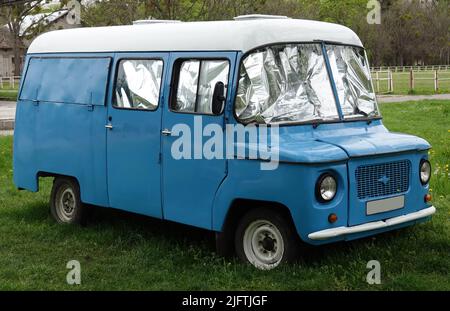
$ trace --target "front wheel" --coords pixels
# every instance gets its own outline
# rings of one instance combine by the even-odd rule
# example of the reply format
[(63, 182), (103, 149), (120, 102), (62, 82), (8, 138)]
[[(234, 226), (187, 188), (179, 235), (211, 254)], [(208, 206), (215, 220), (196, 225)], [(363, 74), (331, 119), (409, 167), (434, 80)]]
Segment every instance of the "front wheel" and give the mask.
[(270, 209), (262, 208), (252, 210), (245, 215), (240, 222), (237, 228), (235, 239), (235, 246), (238, 257), (242, 260), (250, 263), (257, 268), (264, 270), (269, 270), (275, 268), (282, 263), (292, 261), (297, 258), (299, 248), (297, 234), (291, 221), (282, 214)]
[(58, 223), (69, 224), (82, 224), (84, 220), (84, 211), (85, 207), (81, 201), (79, 185), (76, 181), (70, 178), (56, 177), (54, 181), (50, 199), (50, 204), (51, 214)]

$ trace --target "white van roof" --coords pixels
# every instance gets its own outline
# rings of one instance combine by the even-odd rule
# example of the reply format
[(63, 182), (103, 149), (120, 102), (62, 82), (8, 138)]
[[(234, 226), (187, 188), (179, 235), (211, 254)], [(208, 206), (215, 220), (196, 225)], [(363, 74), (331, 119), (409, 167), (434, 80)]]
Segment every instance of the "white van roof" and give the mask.
[(137, 24), (139, 25), (68, 29), (49, 32), (41, 35), (34, 40), (28, 49), (28, 53), (112, 52), (127, 51), (237, 51), (246, 52), (265, 45), (277, 43), (302, 42), (311, 42), (317, 40), (335, 42), (362, 47), (361, 41), (353, 31), (345, 26), (322, 22), (306, 20), (257, 18), (227, 21)]

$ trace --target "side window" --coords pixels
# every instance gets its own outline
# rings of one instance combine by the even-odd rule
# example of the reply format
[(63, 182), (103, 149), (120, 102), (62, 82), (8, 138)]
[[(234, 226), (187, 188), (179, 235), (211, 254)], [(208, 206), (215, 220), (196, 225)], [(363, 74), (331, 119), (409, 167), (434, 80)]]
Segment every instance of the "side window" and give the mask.
[(226, 97), (229, 72), (229, 62), (226, 60), (186, 60), (179, 63), (175, 66), (176, 94), (172, 98), (171, 107), (172, 111), (188, 113), (212, 114), (212, 103), (214, 90), (216, 83), (221, 82), (225, 85), (225, 94), (222, 95)]
[(116, 80), (115, 93), (113, 104), (114, 107), (130, 109), (156, 110), (158, 106), (160, 93), (163, 69), (163, 60), (138, 59), (134, 60), (129, 59), (120, 61)]

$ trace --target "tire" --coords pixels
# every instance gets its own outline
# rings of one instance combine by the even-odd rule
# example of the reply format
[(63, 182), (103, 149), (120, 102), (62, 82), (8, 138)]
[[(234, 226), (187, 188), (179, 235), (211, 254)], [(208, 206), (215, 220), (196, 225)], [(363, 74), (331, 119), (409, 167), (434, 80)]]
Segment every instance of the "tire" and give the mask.
[(250, 211), (241, 219), (237, 228), (235, 236), (235, 247), (237, 255), (242, 261), (249, 263), (261, 270), (271, 270), (284, 263), (293, 261), (297, 259), (299, 251), (299, 239), (297, 233), (291, 220), (280, 213), (268, 208), (258, 208)]
[(84, 224), (85, 218), (85, 206), (81, 201), (80, 191), (78, 183), (74, 179), (61, 177), (57, 177), (54, 181), (50, 199), (50, 209), (53, 217), (59, 224)]

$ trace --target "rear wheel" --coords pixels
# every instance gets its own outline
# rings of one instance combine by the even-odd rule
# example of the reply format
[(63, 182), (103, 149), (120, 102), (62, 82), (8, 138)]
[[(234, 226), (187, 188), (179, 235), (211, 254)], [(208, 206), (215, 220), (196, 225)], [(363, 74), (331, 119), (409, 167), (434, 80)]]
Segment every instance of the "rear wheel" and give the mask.
[(272, 209), (262, 208), (252, 210), (245, 215), (240, 222), (237, 229), (235, 239), (235, 246), (238, 257), (242, 260), (250, 263), (259, 269), (268, 270), (275, 268), (285, 262), (293, 261), (297, 258), (299, 246), (295, 229), (290, 219)]
[(71, 224), (82, 224), (84, 220), (84, 211), (85, 207), (81, 201), (79, 186), (77, 182), (71, 178), (57, 177), (54, 181), (50, 201), (51, 214), (58, 223)]

